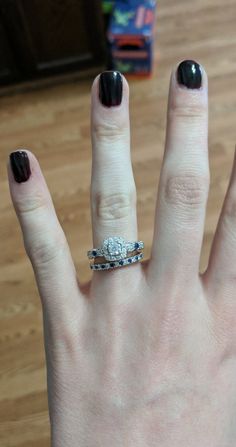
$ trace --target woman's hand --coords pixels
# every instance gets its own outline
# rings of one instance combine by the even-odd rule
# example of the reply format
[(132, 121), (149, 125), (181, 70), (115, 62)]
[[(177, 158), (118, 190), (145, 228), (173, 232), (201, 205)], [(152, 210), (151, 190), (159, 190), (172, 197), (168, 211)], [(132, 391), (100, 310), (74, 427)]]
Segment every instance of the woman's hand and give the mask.
[[(37, 159), (30, 151), (14, 152), (11, 156), (13, 172), (8, 164), (9, 183), (12, 200), (22, 229), (25, 248), (33, 267), (42, 303), (47, 367), (49, 407), (53, 447), (234, 447), (236, 442), (236, 172), (234, 165), (210, 255), (208, 267), (203, 274), (199, 274), (199, 264), (209, 186), (207, 79), (205, 71), (192, 61), (184, 61), (172, 72), (169, 96), (166, 143), (158, 190), (151, 259), (111, 270), (93, 272), (91, 282), (80, 285), (63, 229), (57, 218), (51, 197)], [(91, 202), (93, 247), (101, 246), (103, 239), (109, 236), (121, 236), (128, 240), (137, 241), (136, 194), (130, 155), (129, 112), (128, 108), (129, 94), (127, 81), (117, 73), (107, 72), (94, 80), (92, 91), (92, 120), (91, 127), (93, 156), (92, 163)]]

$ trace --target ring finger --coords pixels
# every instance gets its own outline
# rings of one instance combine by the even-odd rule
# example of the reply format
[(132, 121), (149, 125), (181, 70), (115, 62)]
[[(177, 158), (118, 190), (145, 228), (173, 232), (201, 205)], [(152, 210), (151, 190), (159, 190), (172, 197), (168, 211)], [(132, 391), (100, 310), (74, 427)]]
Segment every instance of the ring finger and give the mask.
[[(95, 78), (92, 88), (91, 126), (92, 144), (92, 164), (91, 187), (91, 206), (93, 241), (93, 248), (100, 247), (103, 240), (111, 236), (120, 236), (127, 240), (133, 241), (137, 239), (136, 191), (131, 162), (130, 147), (129, 104), (129, 89), (128, 84), (124, 77), (118, 72), (107, 71)], [(98, 272), (99, 277), (102, 273)]]

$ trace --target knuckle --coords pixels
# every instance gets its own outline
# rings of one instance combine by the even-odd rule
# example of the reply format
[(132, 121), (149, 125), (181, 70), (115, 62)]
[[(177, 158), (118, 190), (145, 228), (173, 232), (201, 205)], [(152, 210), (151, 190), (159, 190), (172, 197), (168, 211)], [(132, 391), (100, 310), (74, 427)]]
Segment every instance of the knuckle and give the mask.
[(93, 124), (93, 133), (95, 138), (99, 140), (111, 140), (119, 138), (121, 139), (127, 137), (127, 131), (126, 126), (117, 123), (106, 121), (108, 122), (97, 123)]
[(104, 221), (110, 221), (117, 220), (128, 217), (132, 210), (136, 204), (136, 191), (135, 189), (129, 192), (121, 192), (110, 194), (97, 194), (93, 201), (94, 205), (94, 212), (96, 216)]
[(34, 196), (27, 196), (27, 200), (23, 197), (18, 199), (16, 204), (18, 212), (23, 215), (26, 214), (30, 214), (46, 208), (46, 204), (45, 199), (41, 193), (35, 191)]
[(166, 201), (173, 204), (177, 206), (189, 207), (191, 209), (199, 208), (205, 202), (207, 195), (209, 181), (206, 177), (198, 175), (187, 175), (181, 174), (179, 175), (171, 176), (166, 180), (164, 188), (164, 196)]
[(56, 234), (45, 234), (32, 238), (25, 239), (24, 244), (26, 252), (33, 264), (39, 266), (46, 266), (54, 261), (66, 251), (67, 243), (64, 235), (58, 234), (56, 237)]
[(205, 118), (205, 117), (207, 110), (206, 105), (201, 103), (185, 105), (184, 104), (180, 104), (177, 102), (172, 102), (170, 106), (169, 113), (170, 117), (178, 117), (182, 119), (182, 118), (187, 120), (190, 119), (196, 118), (198, 119)]

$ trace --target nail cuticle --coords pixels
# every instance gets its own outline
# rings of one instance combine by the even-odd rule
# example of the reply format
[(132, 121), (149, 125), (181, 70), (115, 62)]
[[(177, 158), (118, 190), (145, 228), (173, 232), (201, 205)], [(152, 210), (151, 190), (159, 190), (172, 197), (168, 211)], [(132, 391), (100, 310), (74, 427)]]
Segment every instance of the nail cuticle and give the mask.
[(200, 87), (196, 88), (191, 88), (186, 86), (182, 84), (181, 86), (178, 82), (177, 80), (177, 88), (180, 90), (185, 90), (189, 92), (190, 90), (192, 95), (198, 95), (204, 88), (204, 87), (202, 84)]

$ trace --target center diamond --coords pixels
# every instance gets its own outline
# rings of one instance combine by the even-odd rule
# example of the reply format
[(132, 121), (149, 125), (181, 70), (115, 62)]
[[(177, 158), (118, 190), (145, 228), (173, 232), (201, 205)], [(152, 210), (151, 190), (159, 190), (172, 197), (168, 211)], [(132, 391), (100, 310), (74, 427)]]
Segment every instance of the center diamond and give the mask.
[(105, 259), (110, 260), (108, 261), (119, 260), (125, 258), (127, 255), (126, 243), (124, 239), (120, 237), (108, 237), (110, 238), (104, 240), (103, 243), (102, 249)]

